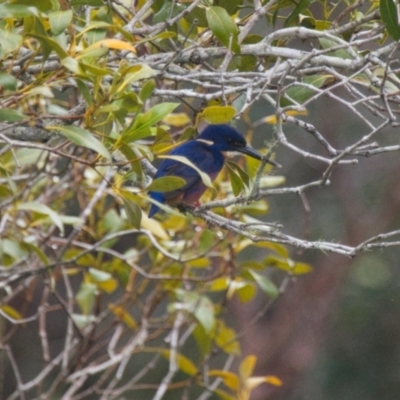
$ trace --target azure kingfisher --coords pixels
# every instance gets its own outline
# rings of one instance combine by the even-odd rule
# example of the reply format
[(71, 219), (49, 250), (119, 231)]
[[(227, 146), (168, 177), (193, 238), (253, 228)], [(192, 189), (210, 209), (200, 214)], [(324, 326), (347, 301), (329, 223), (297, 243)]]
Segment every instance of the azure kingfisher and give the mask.
[[(200, 170), (209, 175), (212, 182), (215, 179), (223, 167), (225, 158), (224, 152), (239, 152), (250, 156), (256, 159), (261, 160), (263, 156), (247, 144), (243, 135), (231, 126), (224, 124), (207, 126), (196, 139), (187, 141), (174, 149), (168, 154), (172, 156), (182, 156), (186, 158)], [(175, 176), (183, 178), (187, 183), (180, 188), (169, 192), (162, 192), (150, 191), (150, 198), (162, 204), (198, 206), (198, 201), (207, 188), (198, 172), (188, 165), (172, 159), (164, 159), (161, 163), (155, 175), (154, 179), (167, 176)], [(149, 218), (153, 217), (159, 210), (159, 207), (153, 203), (148, 214)], [(278, 166), (279, 165), (269, 159), (267, 162), (273, 165)]]

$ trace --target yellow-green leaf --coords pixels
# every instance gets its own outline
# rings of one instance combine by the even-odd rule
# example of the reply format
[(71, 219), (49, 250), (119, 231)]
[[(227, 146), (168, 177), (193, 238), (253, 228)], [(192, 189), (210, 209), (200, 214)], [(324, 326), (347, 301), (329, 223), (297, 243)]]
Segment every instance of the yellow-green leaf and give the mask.
[(198, 119), (204, 119), (207, 123), (212, 124), (222, 124), (230, 122), (236, 113), (236, 109), (232, 106), (208, 106), (198, 115)]
[(237, 339), (237, 335), (235, 331), (231, 328), (226, 326), (222, 321), (220, 321), (216, 330), (215, 341), (218, 347), (220, 347), (225, 353), (229, 354), (240, 355), (240, 345)]
[(236, 392), (239, 390), (240, 385), (240, 381), (238, 376), (232, 372), (221, 370), (210, 370), (207, 375), (210, 376), (216, 376), (221, 378), (226, 386), (232, 390)]
[(129, 328), (133, 330), (137, 328), (137, 324), (133, 317), (125, 310), (124, 311), (123, 307), (112, 304), (109, 304), (108, 307), (118, 319), (122, 320)]
[[(177, 354), (176, 359), (177, 357), (177, 364), (180, 370), (184, 372), (190, 376), (194, 376), (198, 374), (198, 369), (195, 365), (190, 359), (185, 356), (181, 354)], [(171, 354), (169, 350), (162, 350), (162, 355), (168, 359), (169, 359)]]
[(2, 305), (1, 304), (0, 308), (3, 312), (11, 318), (15, 320), (19, 320), (23, 318), (22, 317), (21, 313), (11, 306), (6, 304)]
[(297, 262), (293, 265), (292, 271), (294, 275), (299, 275), (306, 274), (312, 272), (313, 269), (311, 265), (305, 263)]
[(257, 358), (253, 355), (249, 355), (240, 363), (239, 370), (239, 374), (242, 381), (246, 381), (253, 373), (256, 364)]
[(185, 179), (175, 176), (167, 176), (159, 178), (158, 178), (153, 181), (147, 188), (148, 191), (163, 192), (169, 192), (180, 188), (183, 187), (186, 183)]

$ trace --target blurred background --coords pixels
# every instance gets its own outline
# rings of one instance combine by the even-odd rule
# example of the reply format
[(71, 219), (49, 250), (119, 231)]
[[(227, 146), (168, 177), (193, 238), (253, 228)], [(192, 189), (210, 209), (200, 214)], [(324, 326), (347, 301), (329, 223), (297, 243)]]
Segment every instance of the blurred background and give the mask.
[[(398, 399), (400, 387), (400, 276), (399, 266), (400, 248), (393, 247), (361, 254), (352, 259), (338, 255), (292, 249), (294, 258), (310, 263), (314, 268), (313, 272), (290, 283), (285, 292), (273, 305), (265, 317), (253, 327), (243, 339), (243, 353), (258, 354), (257, 375), (276, 374), (285, 384), (280, 388), (261, 386), (253, 393), (253, 400), (270, 399), (300, 400), (311, 399), (338, 400), (353, 400)], [(399, 154), (389, 153), (366, 158), (360, 157), (357, 165), (338, 166), (333, 172), (330, 186), (308, 190), (305, 196), (310, 209), (307, 213), (300, 197), (295, 195), (269, 197), (270, 211), (266, 221), (283, 223), (285, 231), (307, 240), (325, 240), (354, 246), (379, 233), (399, 229), (400, 193)], [(309, 115), (301, 119), (312, 122), (332, 145), (340, 149), (366, 133), (365, 128), (352, 115), (330, 99), (322, 98), (308, 109)], [(286, 176), (288, 186), (295, 186), (319, 178), (324, 170), (320, 163), (306, 159), (284, 148), (278, 148), (276, 160), (284, 166), (278, 173)], [(260, 296), (258, 300), (244, 306), (237, 301), (232, 308), (238, 326), (245, 326), (257, 312), (265, 299)], [(302, 148), (318, 153), (318, 144), (304, 135), (297, 127), (287, 124), (283, 129), (288, 138)], [(382, 145), (398, 144), (398, 129), (388, 127), (378, 139)], [(265, 125), (259, 128), (268, 138), (273, 131), (273, 126)]]

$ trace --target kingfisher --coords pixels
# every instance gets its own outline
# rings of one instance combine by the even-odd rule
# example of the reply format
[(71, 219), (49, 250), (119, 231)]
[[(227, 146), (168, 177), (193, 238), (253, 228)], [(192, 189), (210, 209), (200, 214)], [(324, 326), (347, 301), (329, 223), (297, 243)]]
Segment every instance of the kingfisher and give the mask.
[[(224, 164), (226, 153), (231, 152), (239, 152), (262, 161), (262, 155), (246, 143), (244, 136), (234, 128), (229, 125), (223, 124), (218, 125), (208, 125), (196, 139), (190, 140), (178, 146), (171, 151), (168, 155), (175, 156), (183, 156), (201, 171), (205, 173), (209, 176), (211, 181), (215, 179), (221, 170)], [(166, 204), (174, 206), (198, 206), (200, 198), (207, 188), (198, 172), (188, 165), (173, 159), (164, 159), (161, 163), (153, 179), (169, 176), (174, 176), (182, 178), (187, 182), (182, 187), (168, 192), (163, 192), (149, 191), (150, 198), (162, 204)], [(152, 203), (148, 216), (153, 217), (160, 209), (156, 204)], [(275, 166), (279, 166), (274, 161), (267, 159), (267, 162)]]

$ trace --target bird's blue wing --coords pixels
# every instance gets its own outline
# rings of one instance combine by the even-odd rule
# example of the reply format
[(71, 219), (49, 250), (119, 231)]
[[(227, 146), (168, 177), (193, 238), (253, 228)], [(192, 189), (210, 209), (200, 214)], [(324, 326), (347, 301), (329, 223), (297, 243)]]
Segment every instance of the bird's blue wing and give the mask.
[[(180, 188), (169, 192), (150, 192), (150, 198), (155, 200), (160, 203), (173, 202), (174, 199), (178, 203), (180, 203), (180, 198), (184, 196), (186, 192), (197, 185), (201, 184), (202, 181), (200, 175), (192, 168), (187, 165), (171, 159), (165, 159), (160, 165), (154, 178), (156, 179), (161, 177), (172, 176), (182, 177), (185, 180), (186, 184)], [(159, 207), (155, 204), (152, 204), (149, 213), (150, 218), (159, 211)]]

